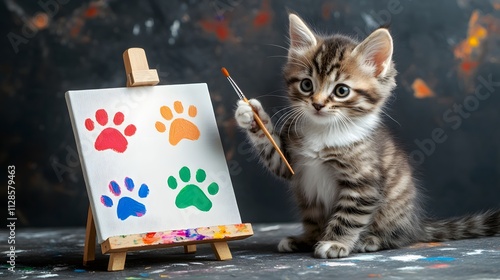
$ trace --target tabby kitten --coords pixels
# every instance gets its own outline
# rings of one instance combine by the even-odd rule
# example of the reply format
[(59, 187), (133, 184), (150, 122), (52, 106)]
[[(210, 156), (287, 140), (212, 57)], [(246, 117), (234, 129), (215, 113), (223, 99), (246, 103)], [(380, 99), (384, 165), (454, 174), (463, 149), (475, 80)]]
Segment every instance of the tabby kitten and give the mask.
[[(282, 252), (305, 251), (313, 250), (317, 258), (333, 258), (346, 257), (352, 252), (368, 252), (404, 246), (419, 241), (424, 242), (450, 240), (500, 234), (500, 211), (492, 211), (478, 215), (433, 222), (423, 217), (418, 201), (418, 191), (407, 156), (397, 145), (381, 121), (382, 109), (395, 86), (396, 71), (392, 62), (393, 44), (391, 36), (387, 29), (379, 28), (360, 43), (351, 38), (339, 35), (321, 36), (314, 34), (298, 16), (291, 14), (290, 19), (290, 46), (284, 72), (292, 109), (288, 120), (280, 132), (275, 130), (270, 118), (256, 99), (250, 100), (250, 105), (240, 101), (235, 114), (237, 122), (247, 133), (265, 166), (276, 175), (288, 180), (301, 213), (304, 234), (283, 238), (277, 248)], [(291, 174), (273, 147), (254, 121), (252, 107), (258, 113), (294, 168), (295, 175)]]

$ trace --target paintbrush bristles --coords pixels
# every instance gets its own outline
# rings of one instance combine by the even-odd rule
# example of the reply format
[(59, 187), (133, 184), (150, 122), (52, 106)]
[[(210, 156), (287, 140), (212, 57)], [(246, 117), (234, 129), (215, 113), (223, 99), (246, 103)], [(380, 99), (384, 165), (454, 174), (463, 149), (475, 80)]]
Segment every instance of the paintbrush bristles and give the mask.
[(247, 100), (245, 96), (241, 90), (230, 76), (228, 70), (222, 66), (221, 71), (226, 77), (237, 94), (240, 99), (245, 101)]
[(224, 77), (229, 77), (230, 76), (229, 73), (226, 68), (222, 67), (221, 70), (221, 72), (226, 76)]

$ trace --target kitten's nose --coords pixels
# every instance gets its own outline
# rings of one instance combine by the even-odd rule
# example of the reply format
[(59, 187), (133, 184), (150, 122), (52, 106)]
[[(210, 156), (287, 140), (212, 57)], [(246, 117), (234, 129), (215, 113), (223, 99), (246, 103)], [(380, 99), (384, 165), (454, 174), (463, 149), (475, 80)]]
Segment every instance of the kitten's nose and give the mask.
[(316, 103), (312, 103), (312, 106), (318, 111), (320, 111), (324, 106), (325, 108), (325, 105)]

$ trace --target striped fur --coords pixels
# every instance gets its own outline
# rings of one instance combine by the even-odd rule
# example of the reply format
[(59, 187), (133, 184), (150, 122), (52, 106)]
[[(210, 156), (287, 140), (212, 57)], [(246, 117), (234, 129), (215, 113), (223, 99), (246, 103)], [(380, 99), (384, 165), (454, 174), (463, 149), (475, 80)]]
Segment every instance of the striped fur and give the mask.
[[(361, 43), (347, 37), (338, 35), (323, 37), (316, 35), (295, 15), (290, 15), (290, 35), (291, 41), (287, 63), (283, 69), (291, 106), (282, 129), (275, 129), (270, 118), (257, 100), (250, 100), (250, 105), (240, 101), (236, 113), (236, 119), (239, 125), (246, 130), (250, 140), (259, 154), (262, 163), (273, 173), (289, 182), (302, 217), (304, 233), (298, 236), (284, 238), (277, 247), (281, 252), (304, 251), (314, 251), (315, 256), (322, 258), (346, 257), (352, 252), (365, 252), (401, 247), (419, 241), (438, 241), (496, 235), (500, 233), (500, 211), (492, 211), (482, 214), (440, 221), (428, 221), (421, 213), (418, 190), (407, 156), (398, 146), (380, 120), (386, 102), (395, 86), (396, 73), (392, 60), (392, 39), (386, 29), (378, 29)], [(297, 173), (292, 176), (270, 143), (254, 122), (252, 107), (256, 110)], [(338, 85), (349, 87), (349, 94), (344, 96), (335, 95)], [(308, 78), (312, 84), (303, 83)]]

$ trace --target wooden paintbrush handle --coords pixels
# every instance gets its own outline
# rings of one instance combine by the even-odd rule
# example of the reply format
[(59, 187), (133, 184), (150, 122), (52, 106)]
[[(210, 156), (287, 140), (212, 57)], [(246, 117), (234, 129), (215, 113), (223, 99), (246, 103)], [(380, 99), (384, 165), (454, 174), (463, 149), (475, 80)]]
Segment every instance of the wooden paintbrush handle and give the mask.
[[(294, 171), (284, 155), (277, 144), (274, 139), (265, 126), (258, 114), (253, 107), (252, 107), (254, 114), (254, 118), (256, 122), (269, 140), (270, 140), (272, 144), (292, 174), (293, 175), (295, 174)], [(244, 101), (248, 103), (249, 103), (247, 99), (245, 97)]]

